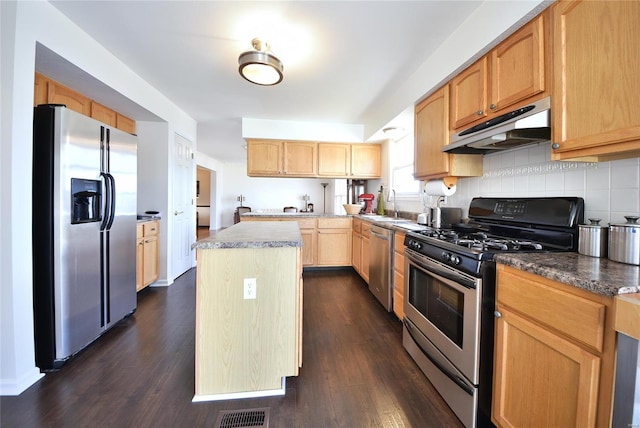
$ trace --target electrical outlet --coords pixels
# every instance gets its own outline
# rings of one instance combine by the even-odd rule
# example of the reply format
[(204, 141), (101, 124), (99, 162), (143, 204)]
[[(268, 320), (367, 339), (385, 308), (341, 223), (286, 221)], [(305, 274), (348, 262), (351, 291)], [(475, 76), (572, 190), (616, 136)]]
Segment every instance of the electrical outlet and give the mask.
[(244, 299), (256, 299), (256, 278), (245, 278), (244, 281)]

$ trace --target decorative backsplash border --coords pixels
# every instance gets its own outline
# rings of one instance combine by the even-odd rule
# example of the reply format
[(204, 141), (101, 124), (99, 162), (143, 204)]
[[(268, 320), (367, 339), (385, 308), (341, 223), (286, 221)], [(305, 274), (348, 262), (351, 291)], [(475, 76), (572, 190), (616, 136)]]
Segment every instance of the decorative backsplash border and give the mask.
[(589, 169), (593, 169), (597, 168), (598, 164), (597, 162), (577, 162), (555, 161), (548, 161), (535, 164), (531, 164), (516, 166), (501, 168), (490, 170), (485, 170), (483, 174), (483, 178), (495, 178), (517, 176), (526, 176), (557, 172), (565, 172), (570, 170)]

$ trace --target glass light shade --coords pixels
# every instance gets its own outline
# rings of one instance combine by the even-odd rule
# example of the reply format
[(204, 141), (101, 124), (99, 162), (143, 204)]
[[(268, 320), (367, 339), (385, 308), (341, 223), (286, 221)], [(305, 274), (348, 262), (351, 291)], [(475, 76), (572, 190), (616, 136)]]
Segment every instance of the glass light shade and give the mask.
[(249, 51), (241, 54), (239, 58), (239, 71), (242, 77), (255, 84), (268, 86), (277, 84), (283, 80), (283, 67), (281, 61), (273, 55), (266, 52), (256, 51)]

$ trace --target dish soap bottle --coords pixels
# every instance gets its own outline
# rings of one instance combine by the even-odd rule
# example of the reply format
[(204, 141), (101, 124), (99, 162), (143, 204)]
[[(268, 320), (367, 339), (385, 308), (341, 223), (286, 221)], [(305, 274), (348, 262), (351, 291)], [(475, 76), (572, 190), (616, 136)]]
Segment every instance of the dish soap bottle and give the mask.
[(378, 197), (377, 210), (377, 214), (380, 215), (384, 215), (385, 213), (384, 205), (383, 186), (381, 186), (379, 192)]

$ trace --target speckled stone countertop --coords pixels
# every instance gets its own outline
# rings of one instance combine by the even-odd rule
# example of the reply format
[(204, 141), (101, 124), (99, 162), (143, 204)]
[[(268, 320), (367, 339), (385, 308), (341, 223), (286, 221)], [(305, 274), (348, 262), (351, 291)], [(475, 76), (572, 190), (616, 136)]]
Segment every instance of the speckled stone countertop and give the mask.
[(508, 253), (495, 255), (495, 261), (518, 269), (536, 274), (560, 282), (603, 295), (612, 296), (623, 294), (640, 292), (640, 266), (630, 265), (612, 261), (606, 258), (598, 258), (586, 256), (575, 253)]
[(343, 215), (328, 213), (304, 212), (289, 213), (279, 212), (249, 212), (244, 214), (240, 217), (263, 217), (286, 218), (291, 218), (293, 219), (301, 217), (311, 218), (342, 217), (349, 217), (349, 215), (343, 214)]
[(279, 222), (270, 222), (267, 224), (263, 222), (241, 222), (220, 231), (206, 238), (199, 241), (192, 245), (192, 249), (250, 248), (300, 247), (303, 245), (298, 223), (294, 221), (283, 221)]

